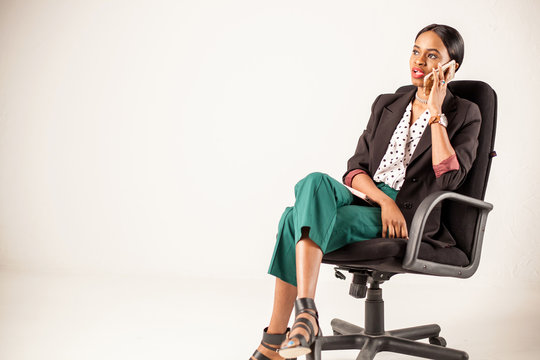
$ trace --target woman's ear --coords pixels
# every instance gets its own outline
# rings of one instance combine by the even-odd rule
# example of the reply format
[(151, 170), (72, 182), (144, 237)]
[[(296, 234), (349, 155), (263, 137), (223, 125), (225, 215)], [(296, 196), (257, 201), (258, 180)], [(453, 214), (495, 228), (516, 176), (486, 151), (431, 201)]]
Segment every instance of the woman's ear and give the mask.
[(455, 71), (457, 71), (460, 65), (460, 64), (456, 62), (455, 69)]

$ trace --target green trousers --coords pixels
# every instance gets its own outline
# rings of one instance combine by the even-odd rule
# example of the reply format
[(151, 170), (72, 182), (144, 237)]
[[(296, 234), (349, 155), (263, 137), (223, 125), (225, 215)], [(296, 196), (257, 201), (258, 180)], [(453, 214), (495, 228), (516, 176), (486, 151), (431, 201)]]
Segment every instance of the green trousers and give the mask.
[[(297, 286), (296, 271), (295, 247), (301, 236), (301, 228), (310, 227), (309, 236), (321, 249), (324, 254), (334, 251), (348, 244), (374, 238), (381, 237), (382, 231), (381, 211), (379, 207), (353, 205), (354, 197), (351, 193), (342, 183), (323, 173), (311, 173), (297, 183), (294, 189), (296, 198), (294, 206), (286, 208), (279, 222), (276, 243), (270, 266), (268, 272), (284, 281), (293, 285)], [(383, 183), (377, 183), (378, 188), (394, 200), (397, 194), (396, 190)]]

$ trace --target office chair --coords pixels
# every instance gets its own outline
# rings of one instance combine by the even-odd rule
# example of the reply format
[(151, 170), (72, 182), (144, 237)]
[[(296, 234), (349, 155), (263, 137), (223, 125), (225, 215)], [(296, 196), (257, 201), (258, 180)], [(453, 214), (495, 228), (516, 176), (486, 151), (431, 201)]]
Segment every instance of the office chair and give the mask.
[[(439, 360), (469, 359), (467, 352), (446, 348), (446, 340), (438, 335), (442, 329), (436, 324), (386, 331), (384, 327), (384, 313), (381, 284), (397, 274), (408, 273), (465, 278), (472, 276), (478, 267), (487, 216), (494, 206), (483, 201), (487, 185), (492, 157), (496, 155), (493, 149), (496, 127), (497, 95), (489, 85), (480, 81), (453, 81), (447, 85), (453, 94), (476, 103), (479, 107), (482, 118), (477, 157), (463, 185), (458, 190), (432, 193), (421, 202), (413, 218), (409, 234), (409, 240), (381, 238), (354, 243), (323, 256), (323, 263), (336, 265), (336, 277), (345, 279), (342, 270), (354, 274), (349, 293), (354, 298), (365, 298), (365, 326), (361, 327), (339, 319), (334, 319), (330, 322), (335, 336), (320, 336), (312, 346), (312, 352), (306, 356), (308, 360), (321, 360), (321, 351), (330, 350), (360, 349), (357, 360), (373, 359), (378, 352), (386, 351)], [(437, 248), (421, 241), (424, 227), (431, 210), (442, 201), (442, 221), (456, 240), (456, 246), (445, 248)], [(397, 92), (413, 90), (413, 85), (400, 87)], [(415, 340), (429, 339), (429, 344)]]

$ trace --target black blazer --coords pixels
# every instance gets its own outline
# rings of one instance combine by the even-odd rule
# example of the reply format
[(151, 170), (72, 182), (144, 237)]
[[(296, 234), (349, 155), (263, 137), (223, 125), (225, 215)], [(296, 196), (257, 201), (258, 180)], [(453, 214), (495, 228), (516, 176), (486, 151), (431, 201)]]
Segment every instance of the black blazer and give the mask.
[[(462, 184), (475, 159), (481, 120), (481, 116), (478, 106), (472, 102), (455, 96), (448, 90), (442, 106), (442, 112), (446, 115), (448, 122), (447, 132), (451, 143), (456, 153), (460, 166), (459, 170), (450, 171), (437, 178), (433, 170), (431, 154), (431, 131), (430, 126), (425, 130), (406, 170), (404, 183), (397, 195), (396, 202), (403, 214), (409, 230), (415, 212), (421, 201), (429, 194), (441, 190), (455, 190)], [(415, 96), (416, 88), (405, 93), (383, 94), (378, 96), (372, 106), (370, 118), (366, 128), (360, 137), (355, 153), (348, 161), (347, 171), (343, 177), (343, 181), (349, 172), (355, 169), (363, 170), (373, 177), (385, 153), (391, 138), (408, 105)], [(433, 211), (427, 220), (423, 240), (435, 246), (446, 247), (455, 245), (455, 241), (452, 236), (441, 221), (441, 203)]]

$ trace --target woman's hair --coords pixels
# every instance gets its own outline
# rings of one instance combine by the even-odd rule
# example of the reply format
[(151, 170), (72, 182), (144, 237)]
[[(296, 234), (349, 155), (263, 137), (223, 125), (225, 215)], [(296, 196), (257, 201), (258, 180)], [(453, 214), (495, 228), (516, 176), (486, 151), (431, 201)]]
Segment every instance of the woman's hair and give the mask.
[(444, 44), (449, 54), (450, 58), (456, 61), (460, 66), (457, 68), (460, 69), (463, 61), (464, 53), (464, 42), (462, 37), (458, 31), (452, 27), (446, 25), (436, 24), (432, 24), (427, 26), (420, 30), (415, 39), (415, 40), (423, 33), (428, 31), (432, 31), (436, 33), (440, 38)]

